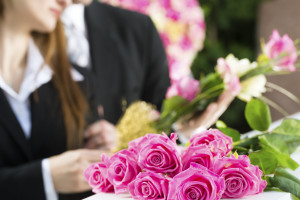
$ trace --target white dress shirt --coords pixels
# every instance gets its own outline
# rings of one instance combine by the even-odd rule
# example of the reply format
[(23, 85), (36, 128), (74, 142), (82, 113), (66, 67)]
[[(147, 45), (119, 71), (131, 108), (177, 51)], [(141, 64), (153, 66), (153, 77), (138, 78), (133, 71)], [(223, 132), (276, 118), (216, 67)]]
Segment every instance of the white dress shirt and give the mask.
[(87, 37), (87, 31), (84, 16), (84, 6), (81, 4), (74, 4), (66, 8), (61, 17), (61, 19), (63, 23), (65, 28), (65, 32), (67, 40), (67, 52), (70, 59), (72, 63), (76, 64), (81, 67), (86, 67), (90, 68), (91, 66), (90, 62), (91, 64), (89, 45)]
[[(22, 83), (19, 92), (17, 92), (14, 90), (5, 82), (0, 73), (0, 87), (3, 91), (16, 117), (22, 128), (26, 138), (30, 138), (31, 130), (31, 117), (29, 97), (31, 94), (33, 92), (41, 86), (49, 82), (52, 78), (53, 72), (49, 66), (45, 65), (41, 68), (44, 62), (44, 59), (39, 50), (32, 40), (29, 43), (27, 59), (27, 64)], [(42, 162), (42, 171), (45, 191), (47, 200), (57, 200), (58, 198), (56, 193), (54, 189), (52, 178), (50, 172), (50, 168), (48, 159), (44, 159)], [(71, 74), (74, 81), (81, 81), (85, 78), (78, 72), (74, 69), (71, 69)]]

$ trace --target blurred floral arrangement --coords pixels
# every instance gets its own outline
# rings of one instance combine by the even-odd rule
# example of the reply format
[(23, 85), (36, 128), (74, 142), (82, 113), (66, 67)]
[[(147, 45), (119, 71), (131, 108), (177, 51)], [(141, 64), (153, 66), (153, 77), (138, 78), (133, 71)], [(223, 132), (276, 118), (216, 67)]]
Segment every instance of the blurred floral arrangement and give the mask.
[[(172, 83), (167, 92), (160, 115), (155, 112), (153, 106), (144, 102), (133, 103), (126, 111), (123, 118), (120, 121), (117, 126), (120, 141), (118, 149), (127, 148), (127, 143), (133, 139), (143, 136), (151, 128), (151, 132), (162, 132), (171, 133), (174, 129), (174, 124), (179, 121), (188, 121), (194, 116), (204, 111), (210, 103), (215, 102), (224, 91), (230, 91), (233, 95), (242, 100), (248, 102), (254, 98), (260, 99), (281, 111), (284, 112), (275, 102), (262, 96), (268, 87), (282, 92), (295, 101), (299, 103), (299, 99), (295, 96), (287, 91), (283, 90), (279, 86), (267, 83), (266, 75), (291, 73), (296, 70), (295, 66), (298, 55), (297, 49), (293, 41), (285, 34), (282, 38), (276, 30), (275, 30), (266, 44), (262, 43), (262, 53), (258, 56), (257, 61), (252, 62), (247, 59), (238, 59), (231, 54), (225, 58), (219, 58), (215, 68), (215, 72), (211, 73), (206, 76), (202, 77), (198, 80), (188, 76), (180, 78)], [(135, 127), (134, 129), (129, 127)]]
[(167, 54), (169, 65), (170, 77), (172, 81), (178, 80), (183, 77), (189, 76), (191, 73), (190, 67), (198, 51), (202, 49), (205, 36), (205, 24), (203, 12), (197, 0), (180, 0), (182, 1), (174, 0), (102, 0), (102, 2), (132, 10), (137, 11), (150, 16), (154, 23), (160, 35)]

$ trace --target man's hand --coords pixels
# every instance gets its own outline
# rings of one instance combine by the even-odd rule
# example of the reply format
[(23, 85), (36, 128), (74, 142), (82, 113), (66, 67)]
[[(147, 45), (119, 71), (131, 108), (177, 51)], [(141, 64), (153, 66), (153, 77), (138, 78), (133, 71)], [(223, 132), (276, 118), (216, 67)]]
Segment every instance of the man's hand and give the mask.
[(189, 138), (192, 136), (193, 131), (200, 127), (203, 127), (203, 129), (206, 129), (212, 126), (226, 110), (235, 97), (235, 95), (233, 95), (231, 91), (227, 90), (226, 89), (219, 97), (217, 101), (210, 104), (202, 114), (193, 118), (184, 124), (182, 124), (178, 127), (180, 132), (186, 137)]
[(110, 151), (111, 150), (115, 147), (117, 139), (116, 138), (116, 127), (112, 124), (105, 120), (99, 120), (88, 127), (84, 135), (86, 139), (85, 147), (89, 149), (99, 149), (106, 150)]
[(103, 152), (96, 150), (78, 149), (80, 150), (76, 150), (68, 151), (59, 155), (53, 156), (49, 158), (50, 168), (52, 178), (53, 182), (56, 192), (61, 193), (76, 193), (91, 190), (91, 188), (85, 179), (83, 175), (84, 170), (91, 164), (96, 162), (100, 162), (100, 157)]

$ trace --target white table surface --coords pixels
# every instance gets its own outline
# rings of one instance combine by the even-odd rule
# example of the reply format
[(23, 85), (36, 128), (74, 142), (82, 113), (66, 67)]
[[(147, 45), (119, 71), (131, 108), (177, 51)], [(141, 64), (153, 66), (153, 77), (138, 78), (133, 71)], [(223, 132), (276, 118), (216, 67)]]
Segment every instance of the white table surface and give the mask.
[[(292, 199), (289, 193), (283, 192), (271, 191), (267, 191), (269, 192), (264, 192), (260, 194), (249, 196), (244, 197), (240, 199), (234, 199), (237, 200), (287, 200), (292, 200)], [(118, 195), (106, 193), (99, 193), (83, 200), (133, 200), (131, 199), (129, 194)], [(296, 152), (291, 156), (296, 162), (300, 163), (300, 148), (298, 148)], [(281, 124), (282, 119), (277, 121), (272, 123), (270, 130), (271, 130)], [(290, 171), (291, 173), (299, 178), (300, 178), (300, 167), (294, 171)], [(299, 113), (294, 113), (296, 114), (289, 116), (292, 118), (299, 119), (300, 121), (300, 111)], [(247, 134), (245, 135), (249, 135), (252, 136), (257, 134), (258, 133), (254, 131)], [(228, 199), (222, 199), (225, 200), (230, 200)]]

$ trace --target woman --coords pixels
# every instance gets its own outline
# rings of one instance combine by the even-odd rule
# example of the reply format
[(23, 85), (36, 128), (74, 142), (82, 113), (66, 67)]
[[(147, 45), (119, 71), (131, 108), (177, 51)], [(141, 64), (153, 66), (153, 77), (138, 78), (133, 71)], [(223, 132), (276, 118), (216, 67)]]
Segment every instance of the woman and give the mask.
[[(83, 146), (82, 134), (85, 124), (85, 117), (88, 110), (86, 99), (91, 99), (91, 97), (86, 98), (81, 91), (80, 87), (84, 87), (84, 91), (89, 91), (85, 77), (73, 69), (71, 71), (66, 54), (64, 36), (61, 24), (58, 19), (61, 13), (71, 0), (0, 0), (0, 198), (14, 200), (29, 200), (57, 199), (57, 193), (63, 194), (84, 192), (90, 189), (82, 174), (84, 169), (90, 164), (99, 160), (100, 152), (93, 150), (74, 150)], [(59, 195), (59, 199), (71, 199), (68, 195)], [(80, 199), (79, 195), (74, 195), (72, 199)]]

